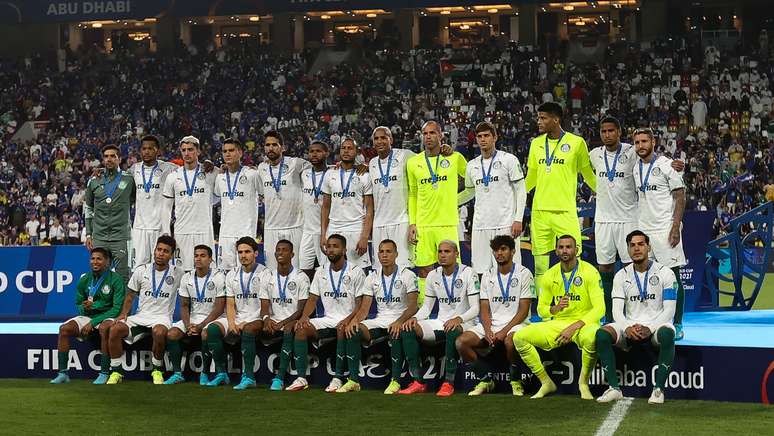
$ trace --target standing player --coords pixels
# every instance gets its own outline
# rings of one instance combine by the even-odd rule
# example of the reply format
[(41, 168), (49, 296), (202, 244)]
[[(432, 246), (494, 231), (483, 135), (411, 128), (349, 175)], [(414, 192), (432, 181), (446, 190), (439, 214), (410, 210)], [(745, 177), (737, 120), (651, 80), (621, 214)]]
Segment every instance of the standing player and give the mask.
[(671, 324), (675, 313), (677, 280), (675, 274), (668, 268), (656, 262), (649, 260), (650, 245), (648, 236), (638, 230), (631, 233), (626, 237), (629, 252), (633, 264), (619, 271), (615, 276), (613, 295), (613, 315), (615, 322), (604, 326), (596, 332), (596, 346), (603, 373), (611, 386), (597, 401), (606, 402), (622, 399), (616, 367), (613, 344), (626, 351), (629, 343), (650, 340), (654, 345), (659, 347), (658, 366), (656, 372), (654, 388), (648, 402), (652, 404), (659, 404), (664, 402), (663, 390), (673, 362), (675, 350), (675, 327)]
[(129, 273), (130, 215), (130, 209), (135, 200), (134, 182), (131, 175), (123, 172), (120, 167), (120, 152), (118, 147), (114, 145), (107, 145), (102, 148), (103, 163), (105, 170), (101, 176), (92, 177), (87, 183), (84, 205), (85, 228), (86, 238), (85, 245), (90, 251), (97, 246), (107, 249), (111, 254), (117, 271), (126, 282), (129, 278)]
[(320, 235), (321, 229), (321, 223), (320, 219), (323, 200), (322, 187), (327, 171), (327, 160), (329, 153), (329, 146), (323, 141), (314, 141), (310, 144), (308, 152), (311, 166), (302, 170), (303, 192), (303, 233), (301, 241), (299, 261), (300, 267), (307, 275), (310, 280), (313, 278), (315, 263), (322, 265), (326, 259), (322, 252)]
[[(336, 350), (335, 375), (325, 390), (327, 392), (346, 392), (359, 389), (358, 379), (360, 362), (349, 355), (350, 380), (343, 386), (341, 380), (344, 376), (347, 339), (355, 332), (347, 329), (351, 321), (356, 315), (361, 304), (370, 306), (372, 298), (363, 295), (365, 275), (360, 267), (350, 265), (346, 257), (346, 240), (342, 235), (334, 234), (327, 239), (325, 250), (329, 263), (318, 268), (309, 291), (309, 297), (304, 307), (302, 314), (295, 327), (294, 352), (298, 376), (294, 382), (285, 389), (289, 391), (300, 391), (308, 388), (306, 377), (308, 362), (308, 339), (336, 335)], [(322, 303), (325, 313), (323, 317), (309, 319), (315, 313), (318, 300)]]
[(516, 349), (524, 362), (540, 380), (541, 388), (532, 398), (540, 398), (555, 391), (556, 387), (543, 366), (536, 347), (547, 351), (574, 342), (582, 352), (582, 364), (579, 381), (579, 389), (582, 399), (593, 399), (588, 384), (589, 377), (595, 364), (595, 335), (604, 312), (604, 298), (598, 271), (590, 264), (578, 258), (578, 242), (570, 235), (563, 235), (556, 242), (556, 253), (561, 262), (550, 268), (538, 283), (538, 313), (544, 321), (524, 327), (514, 335), (513, 340)]
[[(149, 334), (153, 335), (152, 358), (153, 370), (151, 374), (154, 384), (163, 384), (163, 360), (168, 329), (171, 328), (177, 293), (183, 273), (182, 268), (169, 264), (176, 247), (176, 242), (171, 236), (163, 235), (158, 238), (154, 251), (154, 263), (143, 265), (135, 269), (127, 287), (129, 291), (126, 295), (121, 312), (109, 330), (109, 348), (111, 360), (111, 374), (106, 384), (118, 384), (124, 379), (120, 370), (123, 351), (122, 341), (132, 345)], [(137, 312), (129, 317), (135, 297), (139, 297)]]
[(83, 340), (98, 330), (101, 336), (100, 374), (93, 384), (103, 384), (107, 381), (110, 362), (107, 346), (107, 335), (108, 329), (101, 327), (101, 323), (105, 320), (116, 317), (120, 312), (125, 294), (125, 287), (124, 282), (118, 274), (110, 269), (110, 256), (107, 250), (99, 247), (92, 249), (90, 257), (91, 272), (81, 275), (76, 287), (76, 304), (78, 315), (66, 321), (59, 327), (58, 346), (58, 375), (49, 383), (58, 384), (69, 382), (68, 368), (70, 345), (70, 338), (74, 337)]
[(288, 368), (293, 348), (294, 335), (293, 330), (298, 319), (300, 317), (308, 297), (310, 283), (308, 278), (304, 272), (294, 268), (291, 263), (294, 256), (294, 248), (291, 242), (286, 240), (280, 240), (274, 250), (277, 269), (269, 269), (262, 284), (260, 296), (261, 302), (261, 318), (264, 324), (262, 332), (270, 337), (281, 335), (282, 341), (278, 371), (269, 388), (274, 391), (281, 391), (284, 386), (284, 378)]
[(495, 264), (490, 242), (495, 236), (510, 234), (516, 241), (515, 261), (521, 264), (520, 241), (523, 215), (527, 197), (522, 169), (518, 158), (512, 154), (496, 149), (497, 134), (494, 126), (487, 122), (481, 122), (476, 127), (476, 140), (481, 150), (481, 155), (469, 162), (467, 167), (465, 184), (467, 188), (475, 189), (475, 203), (472, 227), (472, 264), (475, 271), (479, 276), (490, 270)]
[[(391, 382), (385, 390), (384, 394), (396, 394), (401, 388), (399, 381), (404, 359), (402, 342), (400, 338), (400, 334), (403, 324), (417, 312), (417, 300), (418, 292), (416, 275), (404, 265), (396, 264), (399, 255), (397, 244), (389, 239), (384, 239), (378, 246), (378, 258), (381, 265), (380, 270), (374, 272), (367, 277), (364, 288), (364, 295), (369, 295), (376, 301), (377, 309), (377, 316), (371, 319), (367, 319), (359, 323), (355, 334), (352, 339), (352, 347), (360, 345), (359, 340), (368, 345), (374, 340), (388, 335), (391, 354)], [(367, 317), (370, 307), (361, 304), (361, 318)]]
[(225, 277), (222, 272), (211, 268), (212, 258), (213, 253), (211, 248), (205, 245), (197, 245), (194, 249), (194, 270), (187, 273), (183, 276), (179, 293), (181, 300), (180, 320), (175, 322), (167, 334), (167, 348), (173, 369), (173, 374), (164, 384), (176, 384), (185, 382), (181, 369), (182, 357), (181, 339), (186, 336), (197, 336), (201, 337), (203, 362), (202, 371), (200, 375), (200, 386), (209, 383), (208, 373), (212, 360), (211, 355), (207, 349), (204, 328), (211, 322), (222, 316), (225, 306)]
[(526, 188), (528, 192), (534, 188), (535, 192), (532, 205), (531, 232), (532, 251), (535, 259), (535, 277), (537, 284), (549, 266), (549, 253), (553, 250), (558, 236), (568, 234), (577, 242), (579, 254), (581, 250), (581, 235), (577, 212), (576, 201), (579, 171), (583, 176), (583, 180), (596, 191), (596, 180), (589, 158), (587, 146), (584, 139), (572, 133), (564, 131), (561, 126), (562, 108), (558, 103), (548, 102), (538, 106), (538, 127), (541, 135), (531, 141), (527, 166)]
[(476, 396), (492, 391), (494, 387), (488, 363), (477, 354), (476, 350), (503, 344), (506, 356), (510, 364), (510, 381), (513, 395), (523, 396), (523, 386), (521, 380), (521, 372), (518, 367), (519, 359), (513, 343), (513, 335), (528, 324), (528, 317), (531, 304), (535, 296), (535, 288), (531, 272), (515, 260), (515, 252), (518, 248), (512, 236), (507, 234), (494, 237), (489, 244), (498, 265), (484, 274), (481, 288), (480, 303), (480, 322), (462, 334), (457, 340), (457, 349), (464, 361), (471, 363), (479, 382), (469, 395)]
[(171, 214), (173, 207), (175, 213), (174, 234), (179, 248), (176, 257), (180, 259), (179, 265), (186, 272), (194, 269), (193, 258), (195, 246), (200, 245), (212, 246), (214, 241), (212, 214), (212, 208), (213, 200), (218, 198), (214, 195), (215, 173), (205, 173), (199, 161), (201, 151), (199, 141), (195, 136), (185, 136), (180, 143), (180, 149), (184, 165), (166, 178), (163, 194), (164, 198), (162, 216), (162, 234), (170, 234), (171, 220)]
[(447, 240), (459, 244), (457, 228), (459, 219), (458, 205), (466, 202), (473, 198), (474, 192), (471, 188), (458, 193), (460, 179), (465, 177), (467, 163), (462, 155), (455, 151), (449, 156), (441, 156), (442, 129), (437, 121), (427, 121), (422, 128), (424, 151), (410, 158), (407, 163), (407, 174), (409, 194), (408, 210), (409, 214), (409, 243), (416, 245), (414, 262), (418, 269), (420, 295), (419, 300), (421, 305), (424, 292), (425, 279), (434, 266), (440, 241)]
[(682, 220), (686, 202), (685, 187), (681, 175), (675, 171), (669, 158), (654, 153), (655, 141), (651, 129), (637, 129), (633, 135), (636, 151), (639, 159), (633, 171), (639, 198), (639, 210), (638, 229), (650, 236), (650, 247), (654, 260), (671, 269), (678, 279), (676, 310), (674, 319), (677, 340), (683, 338), (682, 319), (684, 304), (684, 290), (680, 276), (680, 267), (687, 264), (683, 249), (681, 238)]
[[(290, 240), (294, 247), (301, 246), (303, 219), (302, 191), (303, 187), (301, 172), (311, 165), (301, 158), (284, 156), (284, 140), (282, 134), (276, 131), (270, 131), (265, 134), (264, 145), (264, 150), (267, 160), (258, 166), (259, 176), (262, 182), (265, 207), (264, 234), (264, 241), (266, 265), (270, 268), (276, 268), (275, 259), (273, 251), (280, 239)], [(294, 267), (299, 268), (299, 256), (296, 252), (293, 262)]]
[(131, 232), (132, 236), (133, 268), (152, 262), (155, 244), (162, 231), (162, 218), (160, 205), (163, 201), (162, 192), (167, 176), (177, 170), (179, 166), (158, 159), (160, 147), (158, 138), (152, 135), (142, 137), (140, 149), (141, 162), (134, 164), (128, 172), (134, 179), (136, 203), (134, 220)]
[(223, 144), (223, 157), (226, 167), (225, 171), (217, 175), (215, 186), (215, 195), (221, 198), (221, 222), (218, 240), (218, 268), (223, 271), (228, 271), (237, 267), (236, 240), (243, 236), (255, 236), (257, 231), (258, 219), (257, 196), (262, 194), (262, 186), (258, 171), (241, 165), (241, 161), (243, 154), (243, 145), (237, 138), (227, 138)]
[(332, 170), (328, 172), (322, 186), (323, 200), (321, 211), (321, 244), (325, 243), (323, 239), (333, 234), (341, 234), (347, 241), (347, 261), (353, 266), (367, 269), (371, 264), (370, 257), (368, 251), (368, 242), (374, 218), (372, 187), (367, 173), (361, 175), (357, 173), (355, 166), (355, 159), (358, 154), (358, 146), (355, 140), (351, 138), (345, 138), (340, 145), (340, 166), (338, 170)]
[(243, 390), (256, 386), (255, 375), (256, 337), (263, 327), (260, 317), (261, 304), (259, 294), (265, 275), (266, 267), (256, 262), (259, 247), (254, 237), (245, 236), (235, 242), (240, 266), (228, 272), (226, 278), (226, 318), (222, 317), (210, 323), (207, 327), (207, 342), (216, 366), (216, 376), (207, 386), (216, 386), (230, 383), (226, 369), (226, 358), (223, 341), (241, 338), (241, 349), (243, 361), (241, 382), (234, 387), (235, 390)]
[[(437, 262), (440, 266), (430, 272), (427, 278), (426, 301), (415, 315), (403, 325), (401, 337), (410, 373), (414, 381), (405, 389), (399, 391), (400, 395), (426, 392), (426, 387), (422, 380), (422, 372), (420, 368), (418, 337), (425, 342), (445, 341), (445, 379), (436, 395), (445, 397), (454, 394), (454, 382), (459, 357), (456, 346), (456, 341), (463, 331), (473, 326), (473, 320), (479, 315), (479, 285), (478, 278), (473, 269), (456, 263), (459, 253), (456, 243), (449, 240), (439, 242)], [(436, 319), (428, 319), (436, 300), (438, 300), (438, 310)]]

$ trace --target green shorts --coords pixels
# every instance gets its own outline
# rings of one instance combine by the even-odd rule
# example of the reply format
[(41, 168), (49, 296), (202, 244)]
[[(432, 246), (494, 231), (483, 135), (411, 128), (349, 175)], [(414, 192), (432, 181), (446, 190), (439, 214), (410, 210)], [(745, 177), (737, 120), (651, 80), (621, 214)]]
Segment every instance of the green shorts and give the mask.
[(565, 211), (561, 212), (532, 210), (531, 227), (531, 235), (532, 253), (535, 255), (541, 255), (554, 251), (556, 247), (556, 242), (559, 237), (566, 234), (573, 236), (577, 242), (578, 248), (578, 255), (580, 255), (582, 244), (580, 223), (576, 212), (569, 212)]
[(459, 250), (458, 230), (456, 226), (435, 226), (431, 227), (427, 226), (423, 227), (417, 226), (417, 242), (415, 250), (415, 258), (414, 262), (416, 266), (421, 267), (430, 266), (437, 263), (438, 255), (438, 246), (441, 241), (448, 240), (454, 241), (457, 245)]

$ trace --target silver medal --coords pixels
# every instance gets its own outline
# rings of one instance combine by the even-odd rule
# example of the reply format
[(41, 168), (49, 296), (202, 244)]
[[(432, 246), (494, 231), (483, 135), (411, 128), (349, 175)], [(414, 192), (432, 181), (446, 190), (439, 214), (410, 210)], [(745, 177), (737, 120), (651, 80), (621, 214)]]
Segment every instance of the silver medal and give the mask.
[(384, 192), (387, 193), (391, 192), (390, 191), (390, 187), (388, 186), (384, 188)]
[(608, 185), (610, 190), (614, 189), (615, 185), (615, 183), (613, 182), (609, 182)]
[(150, 193), (146, 193), (145, 197), (146, 199), (150, 199), (151, 198), (151, 194)]
[(508, 308), (510, 305), (510, 301), (506, 300), (504, 302), (504, 307)]
[(551, 172), (551, 168), (550, 166), (546, 166), (546, 173), (550, 173)]
[(230, 205), (234, 205), (234, 201), (233, 199), (229, 199), (228, 204)]
[(314, 204), (318, 204), (319, 203), (319, 199), (318, 198), (314, 198)]
[(90, 295), (89, 297), (88, 295), (88, 300), (89, 302), (93, 302), (94, 301), (94, 297)]
[(108, 199), (107, 197), (105, 201), (107, 204), (111, 204), (112, 202), (112, 198), (108, 197)]
[(432, 186), (433, 189), (437, 190), (439, 186), (437, 182), (435, 183), (433, 183)]
[(491, 189), (487, 186), (484, 186), (483, 188), (483, 192), (484, 192), (488, 193), (490, 190)]

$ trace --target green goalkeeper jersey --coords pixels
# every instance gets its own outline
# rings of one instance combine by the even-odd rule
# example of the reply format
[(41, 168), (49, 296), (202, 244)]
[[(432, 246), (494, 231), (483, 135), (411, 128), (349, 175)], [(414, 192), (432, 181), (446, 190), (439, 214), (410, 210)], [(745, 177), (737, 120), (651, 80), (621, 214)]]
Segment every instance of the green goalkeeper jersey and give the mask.
[[(100, 275), (96, 275), (91, 271), (82, 275), (79, 280), (76, 287), (76, 304), (79, 315), (91, 317), (92, 325), (95, 326), (105, 319), (117, 317), (121, 310), (125, 296), (125, 285), (121, 276), (112, 270), (108, 270)], [(84, 302), (88, 300), (91, 295), (93, 301), (90, 309), (84, 309)]]

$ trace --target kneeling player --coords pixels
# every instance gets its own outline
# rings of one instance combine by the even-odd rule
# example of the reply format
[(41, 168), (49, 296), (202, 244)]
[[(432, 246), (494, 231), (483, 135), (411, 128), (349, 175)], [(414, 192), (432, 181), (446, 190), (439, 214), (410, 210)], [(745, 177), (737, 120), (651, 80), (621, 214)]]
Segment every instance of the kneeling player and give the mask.
[[(438, 396), (451, 396), (455, 390), (453, 386), (458, 362), (458, 355), (455, 342), (465, 329), (469, 328), (479, 312), (479, 289), (478, 278), (472, 268), (457, 264), (458, 250), (456, 243), (445, 239), (438, 244), (438, 267), (429, 273), (426, 281), (425, 300), (419, 311), (404, 324), (401, 336), (411, 375), (414, 380), (407, 388), (398, 392), (402, 394), (411, 394), (425, 392), (426, 387), (422, 380), (419, 359), (419, 348), (417, 338), (421, 338), (425, 342), (445, 340), (445, 380), (437, 393)], [(436, 300), (440, 303), (436, 319), (428, 319)]]
[(99, 376), (95, 379), (94, 384), (103, 384), (107, 381), (110, 362), (108, 350), (108, 328), (109, 322), (102, 326), (102, 321), (118, 316), (125, 296), (125, 285), (120, 275), (110, 269), (111, 256), (106, 249), (99, 247), (92, 249), (90, 257), (91, 272), (82, 275), (77, 284), (76, 304), (79, 315), (68, 320), (60, 326), (58, 340), (58, 365), (59, 371), (56, 377), (51, 380), (51, 384), (69, 383), (68, 366), (70, 343), (70, 338), (75, 337), (79, 340), (83, 340), (97, 329), (101, 336), (101, 360)]
[[(344, 372), (347, 340), (354, 332), (346, 330), (356, 315), (360, 304), (371, 305), (371, 298), (362, 296), (365, 279), (363, 271), (358, 267), (349, 265), (346, 256), (346, 239), (337, 233), (327, 238), (325, 252), (328, 259), (328, 264), (317, 269), (309, 291), (309, 297), (304, 307), (302, 314), (295, 327), (294, 351), (298, 377), (286, 390), (293, 391), (308, 389), (308, 383), (305, 377), (307, 371), (308, 339), (335, 334), (337, 339), (336, 346), (335, 376), (325, 390), (327, 392), (345, 392), (358, 389), (359, 361), (349, 358), (350, 380), (342, 386), (342, 380)], [(319, 318), (309, 318), (315, 312), (318, 299), (322, 302), (326, 316)]]
[(610, 387), (597, 401), (608, 402), (623, 398), (619, 385), (613, 348), (613, 344), (626, 350), (628, 343), (649, 340), (660, 348), (654, 388), (648, 402), (652, 404), (660, 404), (664, 402), (663, 390), (674, 356), (675, 327), (671, 324), (675, 314), (677, 281), (673, 271), (660, 263), (649, 260), (650, 241), (648, 236), (638, 230), (627, 235), (628, 252), (634, 263), (619, 271), (615, 276), (612, 297), (614, 322), (599, 329), (596, 334), (597, 352)]
[(272, 382), (270, 389), (274, 391), (281, 391), (284, 386), (284, 378), (288, 368), (293, 347), (293, 328), (301, 314), (309, 293), (309, 280), (307, 276), (302, 270), (293, 268), (294, 248), (292, 243), (288, 240), (282, 239), (276, 245), (274, 252), (277, 268), (268, 271), (263, 282), (260, 295), (261, 303), (261, 318), (264, 324), (262, 332), (270, 337), (281, 335), (282, 341), (278, 372)]
[(523, 396), (523, 389), (520, 370), (517, 365), (519, 359), (513, 344), (513, 335), (528, 324), (528, 316), (534, 293), (534, 285), (532, 273), (522, 265), (513, 261), (517, 248), (514, 239), (511, 235), (500, 235), (491, 240), (490, 245), (495, 260), (498, 266), (485, 273), (481, 284), (480, 305), (480, 322), (470, 329), (465, 331), (457, 340), (457, 349), (463, 360), (472, 364), (479, 382), (469, 395), (476, 396), (493, 390), (494, 386), (488, 364), (477, 354), (476, 349), (493, 347), (500, 343), (504, 345), (506, 356), (510, 364), (510, 376), (513, 395)]
[(556, 252), (561, 262), (550, 268), (538, 283), (538, 313), (545, 321), (524, 327), (513, 336), (514, 344), (524, 362), (540, 380), (542, 388), (531, 398), (541, 398), (557, 389), (546, 371), (536, 348), (550, 350), (574, 342), (582, 351), (582, 364), (579, 382), (579, 391), (583, 399), (594, 399), (588, 387), (589, 376), (595, 364), (595, 334), (605, 310), (603, 293), (600, 283), (600, 275), (592, 265), (577, 258), (577, 241), (573, 236), (563, 235), (556, 242)]
[(175, 322), (167, 335), (167, 348), (173, 369), (173, 375), (163, 384), (177, 384), (185, 381), (181, 371), (182, 355), (182, 348), (179, 340), (186, 336), (200, 336), (202, 343), (203, 366), (200, 376), (200, 385), (205, 385), (209, 383), (208, 372), (212, 361), (211, 356), (206, 346), (206, 332), (204, 328), (211, 322), (222, 316), (225, 305), (225, 278), (223, 273), (218, 270), (213, 271), (210, 267), (212, 262), (212, 250), (209, 246), (201, 244), (194, 247), (194, 271), (186, 273), (182, 280), (179, 295), (181, 299), (180, 321)]
[[(151, 374), (154, 384), (163, 384), (163, 361), (167, 333), (172, 324), (172, 318), (175, 307), (177, 293), (184, 271), (179, 267), (169, 264), (177, 245), (174, 239), (166, 234), (158, 238), (154, 251), (154, 263), (142, 265), (135, 269), (129, 282), (121, 313), (109, 330), (109, 348), (111, 360), (111, 374), (106, 384), (117, 384), (123, 380), (123, 375), (120, 371), (122, 355), (124, 351), (122, 341), (132, 345), (149, 334), (152, 334), (152, 358), (153, 370)], [(134, 315), (128, 316), (134, 300), (139, 295), (138, 309)]]
[(260, 316), (260, 304), (259, 293), (265, 277), (265, 266), (256, 262), (258, 244), (252, 237), (246, 236), (236, 241), (237, 256), (241, 266), (228, 272), (226, 279), (226, 318), (222, 317), (210, 323), (207, 327), (207, 342), (216, 366), (216, 377), (206, 386), (216, 386), (230, 383), (226, 369), (226, 357), (223, 341), (241, 337), (241, 350), (243, 359), (242, 376), (240, 383), (233, 387), (237, 391), (256, 386), (255, 376), (256, 336), (264, 328)]
[[(358, 330), (351, 340), (352, 352), (359, 351), (360, 343), (368, 344), (376, 339), (389, 335), (389, 343), (391, 351), (391, 382), (383, 393), (388, 394), (396, 394), (401, 389), (399, 381), (403, 364), (403, 348), (400, 334), (402, 325), (417, 312), (417, 302), (418, 292), (416, 275), (409, 269), (396, 264), (399, 255), (396, 242), (386, 238), (378, 246), (378, 258), (381, 265), (381, 269), (370, 274), (366, 279), (364, 290), (364, 295), (371, 295), (377, 302), (377, 317), (359, 322)], [(360, 310), (362, 319), (368, 316), (369, 307), (362, 303)]]

